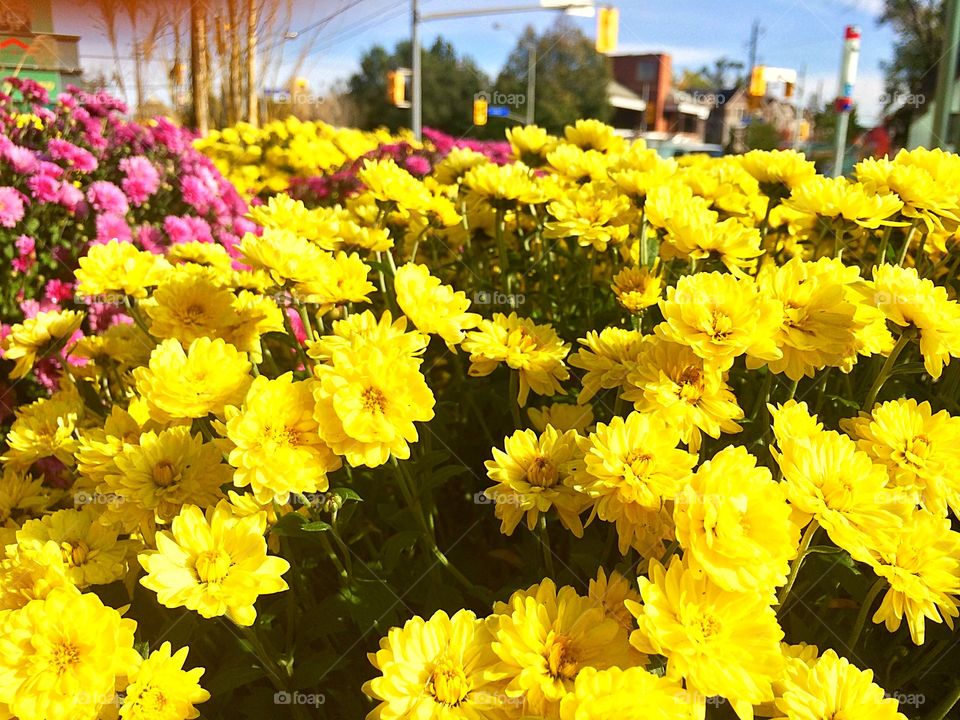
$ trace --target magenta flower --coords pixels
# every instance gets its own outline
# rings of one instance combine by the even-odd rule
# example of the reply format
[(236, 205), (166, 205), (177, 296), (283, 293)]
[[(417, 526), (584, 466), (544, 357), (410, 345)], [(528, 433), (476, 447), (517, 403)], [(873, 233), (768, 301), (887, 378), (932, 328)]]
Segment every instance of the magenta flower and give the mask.
[(95, 242), (98, 244), (104, 244), (111, 240), (116, 239), (122, 242), (130, 242), (132, 239), (132, 232), (130, 227), (126, 220), (123, 216), (106, 213), (101, 213), (96, 220), (96, 227), (97, 233)]
[(92, 208), (99, 212), (105, 212), (117, 215), (125, 215), (129, 209), (127, 198), (123, 191), (116, 185), (109, 181), (102, 180), (91, 183), (87, 191), (86, 197)]
[(74, 295), (74, 283), (58, 279), (51, 279), (47, 284), (44, 290), (44, 297), (50, 302), (58, 305), (65, 301), (72, 299)]
[(82, 191), (71, 183), (66, 182), (62, 182), (60, 190), (59, 203), (72, 213), (77, 211), (84, 202), (84, 195)]
[(15, 172), (19, 174), (28, 174), (33, 172), (36, 168), (38, 163), (35, 155), (30, 149), (20, 146), (5, 137), (0, 137), (0, 157), (7, 161)]
[(12, 187), (4, 186), (0, 188), (0, 223), (3, 227), (12, 228), (23, 218), (25, 210), (24, 205), (24, 199), (21, 193)]
[(61, 195), (61, 181), (54, 176), (45, 172), (41, 172), (29, 178), (27, 182), (28, 187), (35, 200), (42, 202), (46, 202), (53, 203), (58, 201)]
[(62, 161), (67, 167), (83, 173), (91, 172), (97, 168), (98, 162), (92, 153), (64, 139), (54, 138), (49, 141), (47, 151), (53, 159)]
[(11, 263), (13, 268), (20, 273), (26, 273), (33, 267), (36, 262), (35, 243), (34, 239), (27, 235), (20, 235), (15, 241), (15, 246), (19, 255), (12, 259)]
[(160, 177), (157, 170), (145, 156), (134, 156), (121, 160), (119, 165), (125, 176), (121, 183), (122, 188), (134, 206), (140, 206), (156, 192), (160, 185)]

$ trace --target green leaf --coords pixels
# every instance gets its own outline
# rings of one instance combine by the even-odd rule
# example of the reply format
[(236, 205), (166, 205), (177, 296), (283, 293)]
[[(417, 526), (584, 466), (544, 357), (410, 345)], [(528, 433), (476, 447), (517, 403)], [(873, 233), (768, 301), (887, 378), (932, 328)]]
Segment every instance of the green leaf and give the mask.
[(332, 525), (324, 521), (316, 520), (303, 524), (300, 528), (300, 532), (324, 532), (333, 529)]
[(339, 497), (344, 501), (350, 500), (358, 502), (363, 502), (363, 498), (358, 493), (352, 489), (347, 487), (343, 487), (339, 488), (331, 488), (329, 492)]

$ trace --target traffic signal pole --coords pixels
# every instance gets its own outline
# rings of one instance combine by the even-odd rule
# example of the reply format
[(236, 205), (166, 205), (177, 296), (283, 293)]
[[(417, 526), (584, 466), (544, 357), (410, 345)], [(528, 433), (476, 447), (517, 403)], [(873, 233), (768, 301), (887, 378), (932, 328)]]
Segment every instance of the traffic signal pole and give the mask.
[(412, 48), (411, 99), (412, 130), (417, 141), (422, 140), (422, 74), (421, 65), (422, 55), (420, 41), (420, 25), (421, 19), (419, 11), (419, 0), (412, 0), (412, 20), (411, 43)]
[(949, 146), (949, 122), (953, 104), (953, 92), (958, 56), (958, 44), (960, 40), (960, 0), (946, 0), (946, 31), (943, 53), (939, 62), (932, 133), (932, 144), (945, 149)]
[(837, 115), (833, 177), (842, 177), (846, 148), (846, 140), (849, 123), (849, 117), (853, 104), (852, 95), (857, 73), (860, 48), (860, 30), (854, 26), (846, 26), (845, 31), (843, 52), (841, 66), (839, 94), (836, 103)]

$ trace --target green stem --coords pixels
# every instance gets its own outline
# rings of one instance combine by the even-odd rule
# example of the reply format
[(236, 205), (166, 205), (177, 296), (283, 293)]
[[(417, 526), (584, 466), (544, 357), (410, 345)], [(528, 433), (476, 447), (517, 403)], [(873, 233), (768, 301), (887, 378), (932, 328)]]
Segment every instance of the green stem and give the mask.
[(428, 522), (423, 512), (422, 506), (417, 500), (412, 479), (405, 468), (395, 458), (390, 457), (395, 469), (399, 486), (408, 506), (421, 528), (421, 543), (424, 547), (425, 551), (444, 567), (468, 592), (485, 602), (490, 600), (485, 590), (479, 588), (463, 575), (439, 548), (435, 538), (434, 530)]
[(553, 555), (548, 531), (546, 523), (546, 514), (541, 514), (539, 519), (538, 534), (539, 539), (543, 553), (544, 565), (548, 577), (555, 578), (555, 569), (553, 561)]
[[(274, 660), (270, 652), (265, 648), (254, 627), (239, 627), (241, 633), (253, 648), (255, 656), (261, 664), (271, 682), (278, 691), (286, 692), (290, 690), (290, 675), (282, 670)], [(310, 716), (305, 706), (291, 703), (292, 716), (297, 720), (309, 720)]]
[(509, 391), (509, 402), (511, 410), (511, 415), (515, 429), (519, 430), (523, 429), (523, 424), (521, 418), (519, 400), (519, 370), (510, 369)]
[(512, 293), (511, 282), (511, 278), (509, 274), (509, 261), (506, 244), (504, 228), (505, 220), (505, 212), (503, 208), (497, 208), (495, 220), (495, 236), (499, 254), (500, 272), (500, 276), (504, 283), (504, 286), (507, 294)]
[(888, 225), (884, 230), (881, 240), (877, 255), (876, 265), (881, 265), (885, 263), (886, 259), (886, 254), (893, 227)]
[(903, 266), (904, 263), (908, 254), (909, 248), (911, 244), (913, 236), (917, 228), (918, 221), (914, 221), (908, 232), (900, 255), (898, 261), (898, 265)]
[(343, 564), (327, 538), (325, 537), (325, 533), (322, 532), (317, 534), (329, 558), (336, 568), (343, 581), (347, 584), (351, 584), (352, 580), (351, 575)]
[(960, 679), (953, 684), (948, 693), (926, 718), (926, 720), (946, 720), (950, 712), (957, 703), (960, 702)]
[(797, 556), (792, 563), (790, 573), (787, 582), (781, 590), (778, 596), (778, 604), (781, 611), (784, 608), (785, 602), (795, 583), (801, 566), (808, 552), (809, 547), (816, 532), (819, 526), (816, 520), (811, 520), (804, 533), (801, 540)]
[(868, 591), (862, 603), (847, 643), (847, 648), (851, 650), (855, 647), (864, 627), (871, 608), (878, 594), (884, 589), (886, 582), (884, 578), (878, 578)]
[(890, 354), (886, 359), (871, 387), (866, 396), (861, 409), (868, 411), (872, 408), (883, 385), (890, 375), (898, 357), (906, 346), (910, 341), (911, 337), (910, 333), (904, 331), (901, 335)]

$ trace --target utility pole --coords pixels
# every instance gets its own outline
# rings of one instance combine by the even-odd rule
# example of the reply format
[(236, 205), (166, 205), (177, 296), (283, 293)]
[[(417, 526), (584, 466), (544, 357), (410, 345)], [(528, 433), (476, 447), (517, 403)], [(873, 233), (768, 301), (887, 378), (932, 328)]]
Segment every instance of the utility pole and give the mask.
[(412, 129), (414, 136), (417, 140), (422, 140), (422, 80), (420, 34), (419, 0), (411, 0), (412, 12), (412, 28), (411, 37), (412, 59), (411, 67), (412, 71), (411, 84)]
[(799, 148), (800, 142), (801, 127), (804, 119), (804, 105), (803, 101), (806, 71), (806, 63), (801, 68), (795, 90), (796, 98), (796, 106), (797, 114), (792, 145), (795, 150)]
[(839, 91), (836, 106), (837, 115), (833, 177), (839, 177), (843, 175), (843, 169), (846, 150), (846, 139), (849, 121), (849, 115), (853, 105), (852, 93), (857, 74), (861, 37), (859, 28), (851, 25), (845, 28), (844, 43), (841, 66)]
[(259, 116), (258, 90), (256, 74), (257, 44), (256, 32), (258, 23), (257, 0), (247, 0), (247, 41), (246, 45), (247, 75), (247, 122), (254, 126), (258, 126)]
[(526, 125), (533, 125), (535, 121), (535, 97), (536, 75), (536, 41), (531, 39), (527, 45), (528, 59), (527, 82), (526, 113)]
[(751, 73), (757, 62), (757, 54), (759, 37), (761, 33), (761, 28), (759, 19), (755, 19), (752, 24), (749, 44), (748, 73)]
[(960, 38), (960, 0), (946, 0), (946, 32), (943, 51), (938, 66), (936, 93), (931, 143), (946, 150), (949, 146), (950, 120), (953, 103), (953, 93), (958, 56), (958, 45)]

